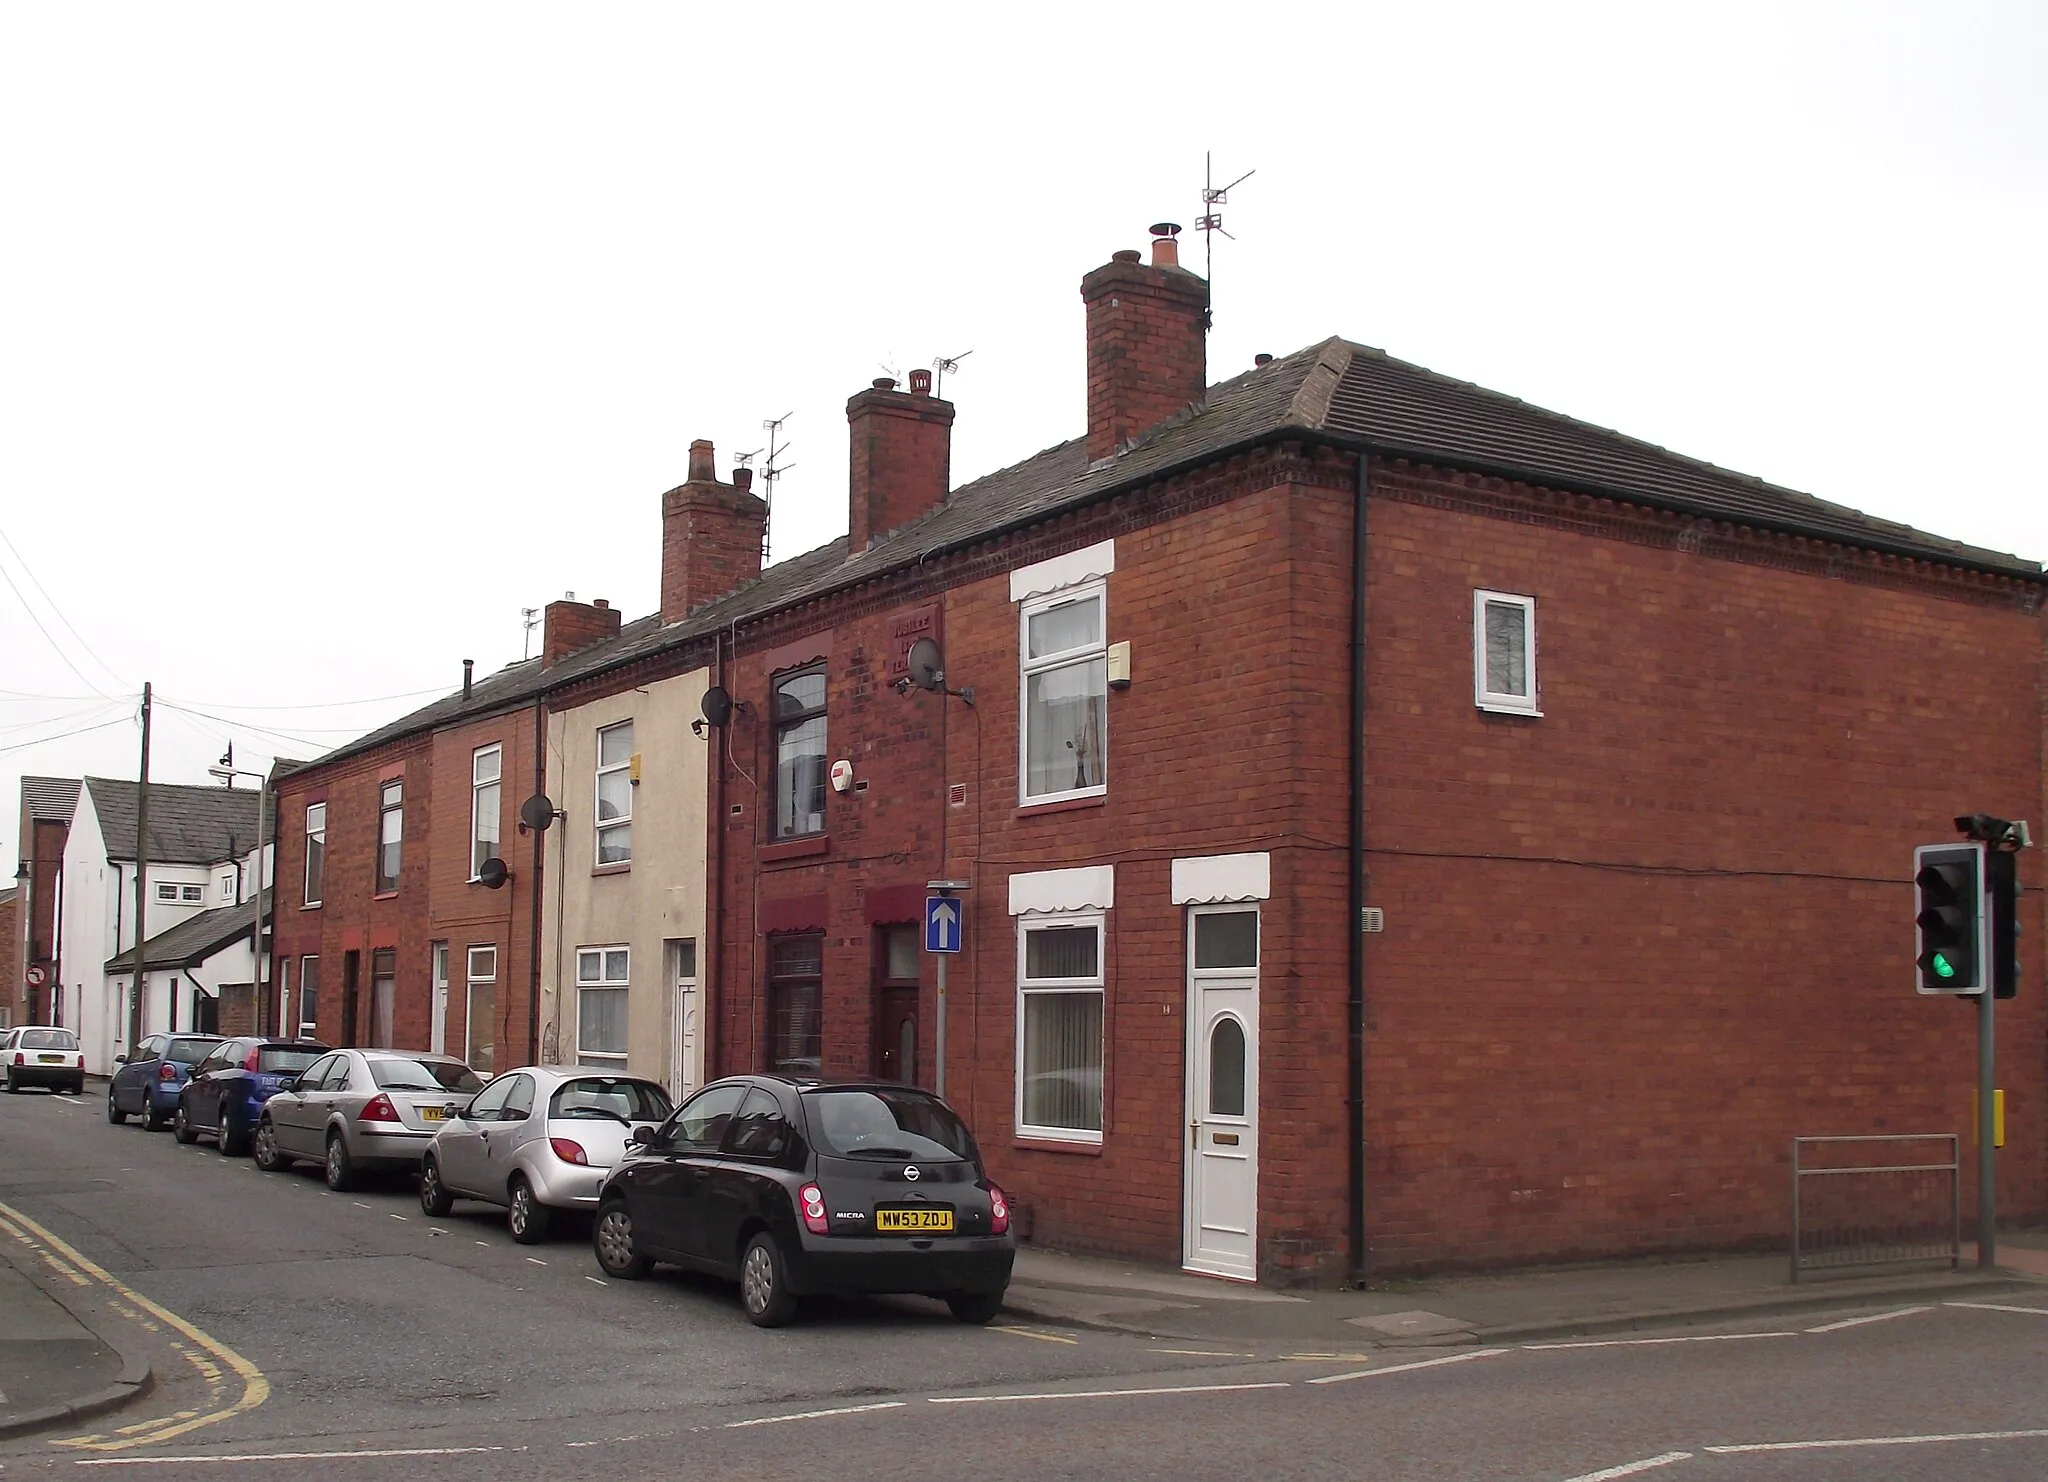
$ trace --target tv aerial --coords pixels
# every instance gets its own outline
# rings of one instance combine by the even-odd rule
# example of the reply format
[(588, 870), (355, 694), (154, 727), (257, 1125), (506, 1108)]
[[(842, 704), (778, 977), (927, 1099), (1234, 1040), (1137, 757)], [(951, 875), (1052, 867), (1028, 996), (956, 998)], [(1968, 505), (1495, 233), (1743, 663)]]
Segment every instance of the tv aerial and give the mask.
[[(783, 474), (796, 465), (779, 461), (789, 452), (791, 444), (781, 439), (782, 429), (794, 413), (790, 411), (778, 418), (764, 419), (762, 426), (771, 436), (766, 449), (767, 460), (760, 471), (762, 494), (768, 517), (764, 522), (762, 546), (762, 563), (764, 567), (769, 563), (775, 488)], [(743, 455), (745, 461), (740, 466), (751, 467), (752, 461), (762, 450)]]
[(1251, 169), (1220, 188), (1213, 183), (1213, 154), (1205, 150), (1205, 181), (1202, 193), (1203, 212), (1197, 219), (1197, 228), (1203, 233), (1205, 246), (1205, 277), (1213, 284), (1213, 240), (1217, 232), (1235, 241), (1234, 236), (1223, 228), (1223, 214), (1218, 208), (1228, 203), (1229, 192), (1257, 172)]
[(958, 373), (962, 361), (974, 352), (971, 349), (952, 356), (942, 356), (932, 361), (932, 368), (935, 374), (935, 380), (933, 392), (934, 397), (942, 396), (944, 375)]

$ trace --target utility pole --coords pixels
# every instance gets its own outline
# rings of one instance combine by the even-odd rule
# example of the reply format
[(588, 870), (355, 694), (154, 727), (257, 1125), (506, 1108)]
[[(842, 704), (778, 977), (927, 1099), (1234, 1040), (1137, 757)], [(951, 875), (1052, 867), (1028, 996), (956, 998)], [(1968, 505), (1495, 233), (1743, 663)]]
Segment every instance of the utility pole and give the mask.
[(142, 693), (141, 718), (142, 722), (140, 762), (137, 794), (134, 959), (128, 1017), (127, 1047), (131, 1052), (142, 1036), (145, 928), (147, 897), (147, 827), (152, 705), (152, 685), (145, 681)]

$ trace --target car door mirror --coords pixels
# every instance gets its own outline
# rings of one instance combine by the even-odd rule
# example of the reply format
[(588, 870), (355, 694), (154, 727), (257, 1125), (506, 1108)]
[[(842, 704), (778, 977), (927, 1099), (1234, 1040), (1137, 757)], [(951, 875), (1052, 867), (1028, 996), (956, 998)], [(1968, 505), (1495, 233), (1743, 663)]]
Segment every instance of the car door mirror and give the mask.
[(299, 1080), (298, 1075), (288, 1075), (281, 1080), (278, 1087), (279, 1093), (292, 1092), (298, 1090)]
[(114, 1063), (117, 1065), (123, 1065), (127, 1064), (129, 1060), (129, 1056), (125, 1054), (119, 1054), (114, 1057)]
[(646, 1125), (634, 1126), (629, 1134), (628, 1140), (630, 1144), (641, 1146), (653, 1146), (658, 1136), (656, 1129)]

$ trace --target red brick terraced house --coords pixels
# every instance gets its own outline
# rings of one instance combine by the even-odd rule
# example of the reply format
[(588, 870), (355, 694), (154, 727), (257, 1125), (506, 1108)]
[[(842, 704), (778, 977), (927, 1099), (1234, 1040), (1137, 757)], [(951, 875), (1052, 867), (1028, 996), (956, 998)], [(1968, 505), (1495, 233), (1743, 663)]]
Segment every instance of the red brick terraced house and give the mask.
[[(714, 1069), (941, 1079), (934, 1052), (944, 1012), (944, 1082), (1036, 1239), (1245, 1279), (1330, 1282), (1382, 1270), (1779, 1243), (1785, 1236), (1788, 1139), (1799, 1134), (1968, 1131), (1975, 1062), (1968, 1011), (1912, 992), (1911, 849), (1978, 808), (2023, 818), (2042, 802), (2043, 569), (1762, 483), (1331, 338), (1212, 387), (1205, 372), (1206, 287), (1161, 239), (1149, 264), (1125, 252), (1083, 279), (1088, 420), (1084, 435), (956, 489), (949, 482), (950, 405), (883, 381), (851, 400), (850, 537), (771, 571), (782, 594), (730, 615), (715, 669), (734, 705), (713, 772)], [(2042, 991), (2038, 956), (1999, 1039), (2012, 1123), (2000, 1197), (2016, 1219), (2045, 1214)], [(920, 932), (928, 881), (964, 880), (965, 939), (942, 1006)], [(920, 637), (941, 655), (938, 687), (911, 664)]]
[[(504, 1065), (592, 1049), (678, 1083), (749, 1069), (944, 1082), (1033, 1239), (1247, 1280), (1332, 1283), (1379, 1271), (1782, 1243), (1791, 1136), (1968, 1131), (1975, 1057), (1967, 1010), (1913, 993), (1911, 851), (1968, 811), (2039, 817), (2043, 793), (2043, 570), (1637, 442), (1334, 338), (1209, 385), (1206, 288), (1163, 239), (1083, 278), (1088, 425), (1076, 439), (954, 488), (950, 407), (920, 372), (850, 400), (849, 536), (762, 571), (751, 537), (765, 511), (693, 446), (690, 483), (663, 496), (663, 611), (627, 624), (596, 604), (553, 604), (546, 651), (319, 761), (281, 784), (276, 943), (310, 996), (302, 1023), (331, 1040), (441, 1046)], [(2014, 1219), (2048, 1216), (2042, 967), (2031, 953), (2019, 999), (2002, 1006), (1999, 1071), (2009, 1110), (2000, 1207)], [(942, 1001), (922, 932), (929, 881), (962, 881), (963, 940)], [(395, 891), (373, 889), (392, 782), (402, 781), (404, 858)], [(511, 879), (497, 892), (472, 879), (490, 811)], [(516, 837), (519, 800), (539, 789), (563, 815), (545, 836)], [(694, 1041), (675, 1011), (684, 959), (705, 1002)], [(2045, 929), (2033, 855), (2021, 859), (2029, 936)], [(631, 869), (606, 858), (605, 831), (630, 821)], [(673, 735), (681, 695), (698, 695), (703, 726)], [(569, 1002), (587, 987), (624, 999), (591, 1016)], [(318, 844), (318, 905), (293, 899)], [(700, 870), (677, 833), (708, 819)], [(387, 1035), (373, 978), (396, 973)]]

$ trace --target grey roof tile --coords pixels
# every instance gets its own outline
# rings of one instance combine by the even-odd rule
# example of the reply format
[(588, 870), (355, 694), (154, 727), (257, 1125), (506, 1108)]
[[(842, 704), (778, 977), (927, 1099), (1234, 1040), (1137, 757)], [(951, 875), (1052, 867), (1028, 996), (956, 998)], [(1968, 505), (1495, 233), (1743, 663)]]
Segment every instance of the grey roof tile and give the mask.
[(31, 820), (69, 823), (73, 815), (81, 785), (80, 779), (37, 776), (22, 776), (21, 781), (22, 798)]
[[(252, 900), (233, 906), (204, 910), (149, 939), (144, 945), (144, 971), (194, 967), (238, 939), (247, 937), (259, 919), (259, 902)], [(105, 962), (106, 972), (133, 972), (134, 954), (132, 947)], [(268, 909), (270, 892), (263, 893), (262, 910)]]
[[(258, 792), (251, 790), (151, 782), (149, 805), (149, 863), (210, 864), (233, 858), (255, 847), (258, 828)], [(101, 827), (109, 859), (135, 860), (137, 785), (133, 780), (90, 777), (84, 779)]]

